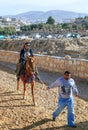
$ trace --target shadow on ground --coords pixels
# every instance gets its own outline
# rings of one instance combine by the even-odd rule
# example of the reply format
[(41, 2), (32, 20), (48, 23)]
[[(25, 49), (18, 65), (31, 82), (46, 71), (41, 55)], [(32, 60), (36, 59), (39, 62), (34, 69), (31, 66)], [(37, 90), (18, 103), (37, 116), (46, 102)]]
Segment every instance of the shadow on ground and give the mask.
[[(46, 119), (43, 119), (32, 124), (28, 126), (22, 128), (10, 129), (13, 130), (30, 130), (34, 129), (38, 130), (38, 128), (37, 127), (42, 125), (48, 122), (52, 122), (52, 120), (50, 119), (44, 118)], [(43, 125), (43, 129), (41, 126), (41, 130), (62, 130), (63, 127), (63, 130), (71, 130), (74, 128), (69, 127), (66, 125), (62, 126), (54, 127), (45, 127), (45, 129)], [(88, 121), (84, 122), (79, 122), (77, 125), (76, 123), (77, 127), (73, 129), (78, 130), (88, 130)]]
[(15, 64), (11, 63), (4, 62), (0, 62), (0, 70), (1, 70), (5, 72), (7, 72), (11, 74), (15, 74), (16, 66)]

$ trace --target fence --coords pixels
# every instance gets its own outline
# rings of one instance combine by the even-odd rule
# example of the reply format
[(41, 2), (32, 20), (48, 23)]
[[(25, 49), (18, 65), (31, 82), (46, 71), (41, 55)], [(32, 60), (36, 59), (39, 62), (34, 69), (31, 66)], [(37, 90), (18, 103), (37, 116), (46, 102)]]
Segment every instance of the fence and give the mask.
[[(35, 60), (36, 64), (39, 68), (44, 69), (50, 71), (63, 73), (66, 70), (72, 71), (71, 72), (73, 76), (81, 78), (86, 79), (88, 80), (88, 60), (82, 59), (70, 58), (69, 56), (63, 57), (59, 57), (53, 56), (43, 55), (35, 54)], [(19, 53), (17, 52), (10, 51), (0, 50), (0, 61), (8, 62), (16, 64), (18, 61), (19, 57)]]

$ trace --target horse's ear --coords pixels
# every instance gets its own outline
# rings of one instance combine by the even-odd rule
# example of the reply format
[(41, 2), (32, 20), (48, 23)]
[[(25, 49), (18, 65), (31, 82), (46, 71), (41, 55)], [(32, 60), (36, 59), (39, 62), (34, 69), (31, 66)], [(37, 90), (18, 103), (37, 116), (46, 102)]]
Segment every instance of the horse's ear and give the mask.
[(34, 60), (35, 56), (34, 55), (31, 56)]
[(29, 59), (32, 58), (28, 55), (26, 56), (28, 60)]

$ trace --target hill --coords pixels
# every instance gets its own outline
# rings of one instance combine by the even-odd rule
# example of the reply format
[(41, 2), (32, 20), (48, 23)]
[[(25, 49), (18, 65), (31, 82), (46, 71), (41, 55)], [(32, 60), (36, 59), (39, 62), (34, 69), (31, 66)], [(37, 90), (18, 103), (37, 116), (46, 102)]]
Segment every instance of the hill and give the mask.
[(69, 11), (57, 10), (51, 10), (46, 12), (40, 11), (32, 11), (19, 14), (12, 16), (9, 17), (13, 17), (21, 20), (28, 21), (32, 23), (46, 22), (46, 20), (47, 20), (49, 16), (51, 16), (55, 19), (56, 23), (68, 22), (72, 20), (73, 19), (80, 17), (88, 16), (88, 14), (73, 12)]

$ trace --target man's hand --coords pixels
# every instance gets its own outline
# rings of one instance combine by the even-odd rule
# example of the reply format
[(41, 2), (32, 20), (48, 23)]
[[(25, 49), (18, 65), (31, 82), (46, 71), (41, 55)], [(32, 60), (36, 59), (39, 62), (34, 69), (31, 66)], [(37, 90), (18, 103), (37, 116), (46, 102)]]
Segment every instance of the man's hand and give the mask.
[(75, 97), (79, 98), (79, 95), (75, 94)]

